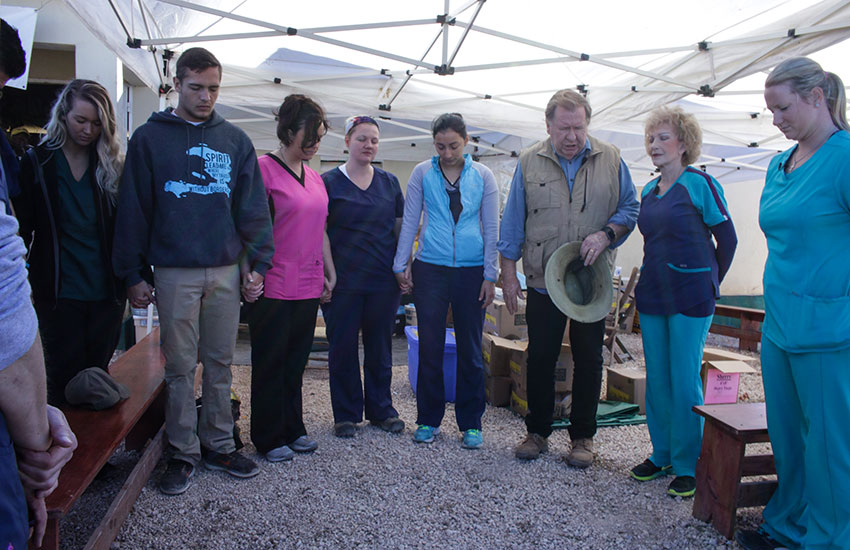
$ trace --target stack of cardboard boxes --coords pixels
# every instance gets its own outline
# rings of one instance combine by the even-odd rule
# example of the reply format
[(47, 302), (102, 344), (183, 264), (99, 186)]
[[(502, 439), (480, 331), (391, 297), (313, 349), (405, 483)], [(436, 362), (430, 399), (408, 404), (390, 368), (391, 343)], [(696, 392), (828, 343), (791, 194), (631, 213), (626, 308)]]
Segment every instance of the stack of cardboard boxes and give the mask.
[[(705, 404), (725, 404), (738, 402), (740, 373), (752, 373), (756, 371), (746, 362), (753, 361), (751, 357), (725, 350), (706, 347), (703, 353), (703, 361), (701, 371)], [(646, 369), (607, 367), (607, 395), (609, 400), (640, 404), (640, 413), (645, 415)]]
[[(495, 300), (487, 309), (485, 316), (482, 352), (486, 375), (486, 387), (487, 403), (496, 406), (510, 405), (511, 409), (524, 417), (528, 412), (527, 391), (527, 324), (525, 314), (525, 301), (519, 300), (516, 314), (511, 315), (503, 301)], [(572, 385), (573, 368), (571, 351), (568, 343), (564, 343), (557, 363), (554, 382), (557, 402), (561, 402), (570, 392)]]

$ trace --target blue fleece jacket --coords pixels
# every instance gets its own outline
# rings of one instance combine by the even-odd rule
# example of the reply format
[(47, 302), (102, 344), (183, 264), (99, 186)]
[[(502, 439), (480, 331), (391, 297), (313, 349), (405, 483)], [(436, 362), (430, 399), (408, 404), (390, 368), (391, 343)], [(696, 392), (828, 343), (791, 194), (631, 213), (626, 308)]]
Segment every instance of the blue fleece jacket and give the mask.
[(244, 260), (251, 269), (263, 274), (271, 265), (273, 250), (271, 219), (255, 151), (247, 135), (214, 112), (209, 119), (196, 126), (167, 111), (152, 114), (147, 123), (136, 130), (129, 143), (118, 203), (113, 258), (114, 271), (129, 287), (142, 281), (145, 266), (184, 267), (211, 267), (229, 265)]

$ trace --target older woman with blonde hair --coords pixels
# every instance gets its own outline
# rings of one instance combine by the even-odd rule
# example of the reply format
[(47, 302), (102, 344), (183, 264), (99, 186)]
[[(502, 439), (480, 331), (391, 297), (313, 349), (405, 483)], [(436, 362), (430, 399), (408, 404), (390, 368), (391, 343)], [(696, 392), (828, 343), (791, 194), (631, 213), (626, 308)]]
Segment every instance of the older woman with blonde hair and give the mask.
[(739, 531), (737, 540), (745, 548), (787, 548), (828, 549), (848, 548), (850, 532), (850, 436), (846, 426), (850, 413), (850, 215), (850, 129), (846, 117), (845, 87), (840, 78), (812, 60), (800, 57), (781, 62), (767, 77), (764, 94), (766, 105), (773, 115), (773, 124), (795, 145), (771, 160), (760, 202), (759, 222), (767, 240), (768, 255), (764, 271), (765, 320), (762, 328), (761, 359), (769, 434), (776, 464), (778, 487), (763, 511), (764, 522), (759, 531)]
[(22, 235), (29, 249), (29, 275), (45, 353), (49, 401), (54, 404), (63, 402), (65, 385), (80, 371), (90, 367), (106, 368), (118, 342), (125, 301), (125, 287), (113, 274), (111, 259), (117, 194), (124, 158), (119, 141), (113, 104), (106, 89), (96, 81), (76, 79), (66, 85), (53, 106), (45, 135), (40, 144), (26, 153), (21, 162), (21, 193), (14, 201)]
[(702, 352), (713, 314), (720, 283), (729, 269), (738, 241), (728, 212), (722, 188), (714, 178), (690, 165), (699, 157), (703, 136), (696, 118), (677, 107), (662, 107), (651, 112), (645, 124), (645, 148), (660, 175), (644, 186), (637, 226), (644, 238), (644, 266), (635, 291), (637, 308), (640, 314), (647, 373), (647, 419), (653, 451), (649, 458), (631, 470), (631, 476), (638, 481), (646, 481), (673, 473), (675, 477), (666, 491), (672, 496), (689, 497), (695, 493), (695, 468), (701, 445), (703, 420), (690, 410), (703, 402), (700, 374)]

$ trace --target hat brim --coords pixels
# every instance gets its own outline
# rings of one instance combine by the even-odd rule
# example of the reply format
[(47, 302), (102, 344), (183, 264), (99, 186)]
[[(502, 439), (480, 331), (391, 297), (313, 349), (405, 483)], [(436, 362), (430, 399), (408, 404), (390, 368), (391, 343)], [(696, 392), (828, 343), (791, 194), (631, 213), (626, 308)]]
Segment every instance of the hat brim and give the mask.
[(545, 281), (546, 289), (552, 301), (566, 316), (579, 322), (590, 323), (604, 319), (610, 311), (613, 298), (613, 291), (610, 271), (608, 265), (607, 254), (601, 254), (590, 267), (592, 271), (592, 291), (588, 303), (584, 304), (577, 303), (572, 300), (568, 291), (567, 285), (572, 283), (566, 276), (567, 267), (572, 261), (580, 256), (581, 241), (575, 241), (561, 246), (552, 254), (546, 266), (545, 273)]

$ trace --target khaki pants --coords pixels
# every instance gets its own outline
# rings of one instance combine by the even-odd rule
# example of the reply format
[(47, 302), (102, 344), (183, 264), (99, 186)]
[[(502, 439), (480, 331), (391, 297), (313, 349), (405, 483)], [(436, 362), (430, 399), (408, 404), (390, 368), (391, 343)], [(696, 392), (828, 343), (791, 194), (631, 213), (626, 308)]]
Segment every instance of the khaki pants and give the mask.
[[(229, 453), (235, 450), (233, 435), (233, 422), (230, 404), (231, 364), (238, 328), (240, 301), (240, 279), (238, 265), (204, 268), (155, 268), (155, 288), (160, 321), (162, 350), (165, 358), (165, 379), (167, 387), (166, 433), (174, 458), (197, 464), (201, 458), (200, 446), (222, 453)], [(203, 367), (202, 394), (203, 403), (199, 420), (196, 411), (194, 395), (194, 375), (199, 357)]]

